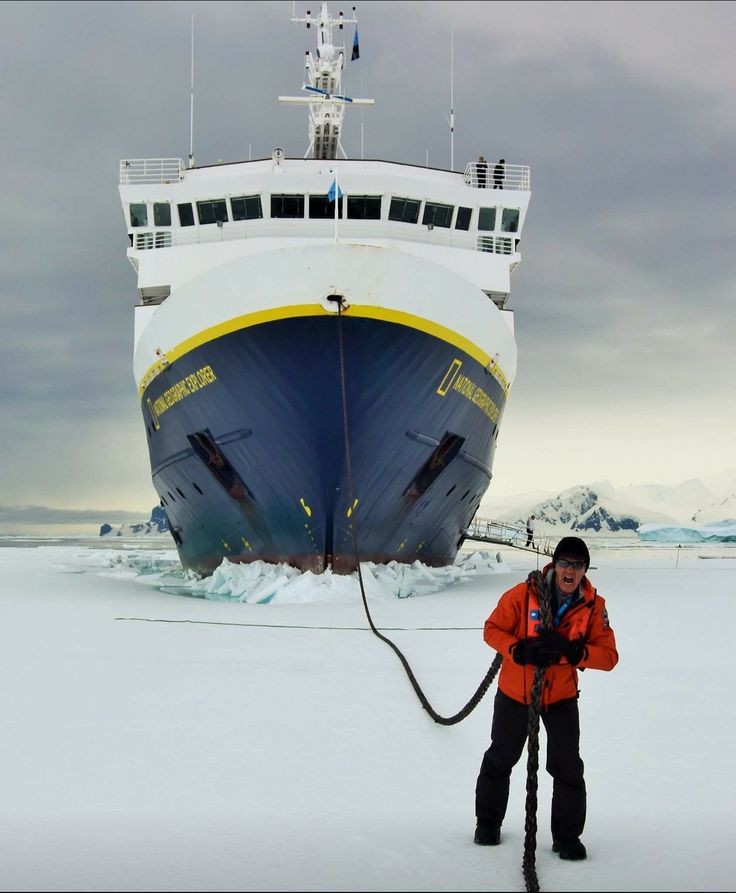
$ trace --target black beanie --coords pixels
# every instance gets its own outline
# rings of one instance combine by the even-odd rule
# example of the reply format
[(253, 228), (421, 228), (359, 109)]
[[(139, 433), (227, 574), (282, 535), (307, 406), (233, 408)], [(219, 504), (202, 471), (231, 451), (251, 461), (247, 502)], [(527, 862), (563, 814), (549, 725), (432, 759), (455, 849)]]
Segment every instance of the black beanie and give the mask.
[(553, 556), (553, 562), (556, 562), (561, 557), (584, 560), (586, 571), (590, 565), (590, 556), (588, 548), (584, 541), (578, 537), (568, 536), (561, 539), (555, 549)]

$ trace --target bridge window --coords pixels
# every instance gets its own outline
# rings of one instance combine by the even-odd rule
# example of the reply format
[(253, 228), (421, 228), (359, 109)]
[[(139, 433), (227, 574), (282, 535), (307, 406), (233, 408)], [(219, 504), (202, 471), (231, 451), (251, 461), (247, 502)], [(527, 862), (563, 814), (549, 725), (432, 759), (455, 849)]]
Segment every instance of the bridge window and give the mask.
[(147, 207), (145, 203), (136, 203), (129, 206), (130, 220), (131, 227), (142, 227), (148, 225)]
[(503, 209), (502, 218), (502, 223), (501, 228), (503, 232), (518, 232), (519, 214), (520, 214), (519, 209)]
[(496, 221), (496, 208), (485, 208), (483, 207), (479, 209), (478, 230), (483, 231), (491, 231), (495, 229)]
[(304, 195), (294, 194), (277, 194), (271, 195), (270, 206), (270, 214), (271, 218), (304, 218)]
[[(330, 202), (327, 195), (309, 195), (309, 217), (313, 219), (333, 219), (335, 216), (335, 202)], [(338, 199), (339, 205), (338, 214), (341, 219), (343, 213), (343, 197)]]
[(177, 205), (180, 224), (183, 227), (193, 226), (195, 222), (191, 203), (182, 203)]
[(232, 220), (237, 221), (263, 218), (261, 199), (260, 195), (233, 197), (230, 201), (232, 213)]
[(349, 219), (361, 219), (380, 220), (381, 214), (381, 196), (359, 195), (350, 195), (348, 198), (347, 210)]
[(153, 207), (154, 213), (154, 226), (171, 226), (171, 208), (169, 203), (160, 203), (156, 202)]
[(225, 199), (216, 199), (218, 200), (197, 201), (197, 208), (200, 225), (213, 224), (220, 222), (229, 222), (227, 207)]
[(470, 223), (472, 214), (472, 209), (464, 207), (458, 207), (457, 215), (455, 224), (455, 228), (458, 230), (468, 231), (470, 227)]
[(454, 207), (455, 206), (426, 202), (422, 222), (425, 225), (431, 225), (446, 228), (450, 228)]
[(391, 201), (388, 220), (416, 224), (418, 221), (420, 205), (420, 201), (407, 198), (393, 197)]

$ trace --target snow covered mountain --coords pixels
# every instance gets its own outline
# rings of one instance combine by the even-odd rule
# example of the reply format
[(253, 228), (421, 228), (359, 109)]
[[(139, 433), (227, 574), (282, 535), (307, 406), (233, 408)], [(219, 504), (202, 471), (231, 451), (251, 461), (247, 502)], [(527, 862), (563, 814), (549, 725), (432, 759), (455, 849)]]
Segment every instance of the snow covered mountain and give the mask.
[(736, 466), (717, 474), (711, 475), (704, 479), (706, 486), (715, 494), (722, 497), (728, 495), (732, 495), (736, 494)]
[(736, 517), (736, 472), (719, 476), (722, 486), (733, 486), (735, 490), (719, 495), (699, 479), (691, 479), (675, 486), (659, 485), (632, 485), (616, 488), (608, 480), (575, 486), (555, 495), (532, 493), (494, 503), (490, 496), (481, 505), (477, 515), (522, 525), (531, 513), (535, 514), (540, 532), (563, 529), (589, 533), (635, 533), (642, 524), (680, 525), (684, 524), (716, 522)]
[(736, 489), (734, 492), (705, 506), (694, 513), (692, 520), (698, 524), (704, 524), (726, 520), (736, 520)]

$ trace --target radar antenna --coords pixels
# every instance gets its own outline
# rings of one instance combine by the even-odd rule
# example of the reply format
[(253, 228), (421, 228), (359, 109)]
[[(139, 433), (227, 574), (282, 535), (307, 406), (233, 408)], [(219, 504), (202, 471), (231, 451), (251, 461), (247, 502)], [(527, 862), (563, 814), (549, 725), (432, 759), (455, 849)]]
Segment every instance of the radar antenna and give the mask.
[[(342, 127), (346, 104), (374, 105), (374, 99), (357, 99), (344, 95), (341, 91), (341, 80), (345, 59), (345, 47), (333, 44), (333, 26), (337, 25), (341, 31), (345, 24), (358, 24), (354, 6), (352, 19), (345, 19), (341, 11), (336, 19), (329, 14), (326, 0), (322, 0), (320, 13), (315, 22), (318, 33), (318, 43), (313, 56), (308, 50), (305, 55), (305, 67), (309, 83), (303, 84), (302, 88), (310, 96), (278, 96), (279, 102), (287, 104), (307, 104), (309, 108), (309, 144), (304, 157), (311, 155), (317, 159), (336, 159), (338, 150), (345, 159), (347, 156), (341, 143)], [(291, 21), (304, 23), (309, 30), (313, 21), (309, 10), (303, 18), (292, 17)]]

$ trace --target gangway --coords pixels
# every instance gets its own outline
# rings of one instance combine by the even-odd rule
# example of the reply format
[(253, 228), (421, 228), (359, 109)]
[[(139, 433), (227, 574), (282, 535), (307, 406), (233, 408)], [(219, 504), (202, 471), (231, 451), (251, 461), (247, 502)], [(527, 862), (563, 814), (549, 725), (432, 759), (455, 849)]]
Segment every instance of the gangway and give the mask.
[(475, 516), (463, 534), (464, 540), (469, 540), (508, 546), (526, 551), (544, 554), (548, 556), (552, 556), (552, 548), (549, 538), (533, 537), (531, 544), (527, 546), (527, 532), (525, 526), (491, 519), (481, 518)]

